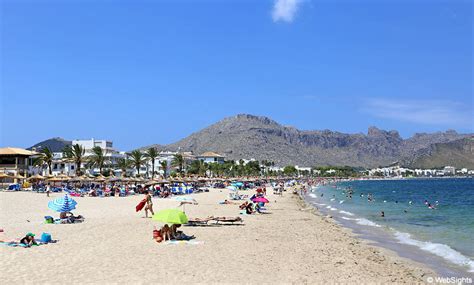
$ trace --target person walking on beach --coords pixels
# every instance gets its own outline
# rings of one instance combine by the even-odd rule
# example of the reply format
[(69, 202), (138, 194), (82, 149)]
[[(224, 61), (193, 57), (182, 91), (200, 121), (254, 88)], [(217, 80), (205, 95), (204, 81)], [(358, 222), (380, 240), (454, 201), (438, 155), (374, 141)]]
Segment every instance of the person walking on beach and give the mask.
[(48, 183), (46, 187), (46, 194), (48, 198), (50, 196), (51, 188), (50, 184)]
[(154, 215), (153, 206), (152, 197), (149, 193), (149, 191), (145, 191), (144, 194), (146, 195), (145, 200), (146, 198), (146, 205), (144, 209), (145, 211), (145, 217), (148, 218), (148, 211), (150, 211), (152, 215)]

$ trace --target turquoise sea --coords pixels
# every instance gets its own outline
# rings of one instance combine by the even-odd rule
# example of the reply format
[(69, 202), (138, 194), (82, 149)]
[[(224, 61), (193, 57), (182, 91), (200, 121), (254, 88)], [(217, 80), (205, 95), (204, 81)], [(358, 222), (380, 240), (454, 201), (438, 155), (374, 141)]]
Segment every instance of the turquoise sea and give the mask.
[(305, 198), (324, 213), (331, 214), (339, 223), (352, 228), (359, 234), (397, 251), (403, 256), (430, 264), (445, 275), (455, 274), (460, 275), (464, 273), (471, 275), (474, 270), (474, 178), (460, 178), (458, 179), (422, 179), (355, 181), (344, 182), (312, 188)]

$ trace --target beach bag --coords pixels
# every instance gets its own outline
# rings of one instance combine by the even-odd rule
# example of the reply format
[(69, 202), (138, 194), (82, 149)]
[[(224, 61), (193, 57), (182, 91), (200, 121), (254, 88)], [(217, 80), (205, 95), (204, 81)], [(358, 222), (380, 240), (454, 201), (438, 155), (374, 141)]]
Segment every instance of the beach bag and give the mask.
[(44, 219), (45, 217), (45, 223), (48, 224), (53, 224), (54, 222), (54, 221), (53, 217), (49, 216), (45, 216)]
[(155, 228), (153, 231), (153, 239), (155, 239), (159, 237), (161, 237), (161, 235), (159, 231)]
[(52, 241), (52, 239), (51, 234), (43, 232), (41, 236), (41, 241), (45, 243), (48, 243)]

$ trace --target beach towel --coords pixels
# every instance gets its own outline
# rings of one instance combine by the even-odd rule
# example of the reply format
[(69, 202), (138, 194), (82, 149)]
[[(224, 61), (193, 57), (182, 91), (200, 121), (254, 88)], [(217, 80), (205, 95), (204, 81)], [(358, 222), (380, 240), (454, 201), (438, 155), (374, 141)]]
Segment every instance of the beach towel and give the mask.
[(165, 244), (170, 245), (195, 245), (204, 243), (202, 241), (190, 240), (169, 240), (171, 241), (166, 241)]
[(142, 200), (136, 207), (136, 212), (137, 212), (141, 211), (144, 207), (146, 203), (146, 200)]
[(27, 245), (19, 243), (20, 242), (0, 242), (0, 245), (2, 245), (14, 247), (27, 247)]

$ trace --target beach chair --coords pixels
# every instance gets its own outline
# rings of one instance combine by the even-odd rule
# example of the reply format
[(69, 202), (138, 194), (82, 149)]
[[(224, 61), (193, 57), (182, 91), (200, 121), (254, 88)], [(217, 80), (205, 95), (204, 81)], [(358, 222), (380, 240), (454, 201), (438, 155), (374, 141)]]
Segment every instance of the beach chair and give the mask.
[(216, 224), (223, 223), (229, 223), (233, 224), (237, 222), (242, 223), (243, 223), (243, 219), (239, 217), (217, 217), (212, 220), (216, 221)]
[(214, 220), (214, 217), (208, 217), (203, 219), (197, 218), (189, 218), (188, 221), (187, 226), (205, 226), (209, 225), (209, 222)]

